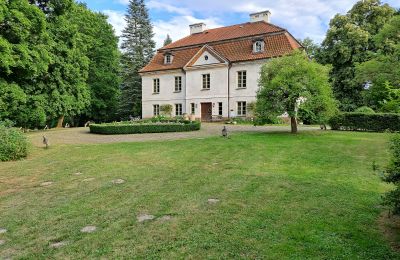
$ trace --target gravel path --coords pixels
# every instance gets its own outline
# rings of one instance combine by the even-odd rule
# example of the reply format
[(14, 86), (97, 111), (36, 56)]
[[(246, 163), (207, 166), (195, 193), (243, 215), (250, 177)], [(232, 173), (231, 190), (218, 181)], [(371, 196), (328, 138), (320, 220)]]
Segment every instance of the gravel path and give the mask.
[[(28, 133), (28, 137), (35, 146), (43, 147), (42, 136), (45, 135), (49, 140), (50, 145), (63, 144), (84, 144), (107, 143), (130, 142), (157, 141), (163, 141), (183, 139), (203, 138), (213, 136), (220, 136), (223, 125), (215, 123), (203, 123), (200, 131), (190, 132), (168, 133), (141, 134), (121, 135), (102, 135), (92, 134), (89, 132), (89, 128), (80, 128), (58, 129)], [(236, 132), (290, 132), (290, 126), (259, 126), (255, 127), (250, 125), (228, 125), (227, 128), (229, 133)], [(304, 127), (300, 126), (298, 131), (313, 131), (320, 129), (317, 127)]]

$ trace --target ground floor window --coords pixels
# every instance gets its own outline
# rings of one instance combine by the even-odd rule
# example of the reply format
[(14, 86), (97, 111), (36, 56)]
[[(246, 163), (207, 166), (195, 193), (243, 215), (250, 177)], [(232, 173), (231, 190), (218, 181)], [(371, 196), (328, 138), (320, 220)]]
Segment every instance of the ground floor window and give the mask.
[(182, 114), (182, 104), (175, 104), (175, 115), (178, 116), (182, 116), (183, 112)]
[(155, 116), (159, 116), (160, 112), (160, 105), (156, 104), (157, 105), (153, 105), (153, 115)]
[(221, 116), (223, 115), (223, 104), (224, 103), (220, 102), (218, 104), (218, 115)]
[(238, 116), (246, 116), (246, 102), (244, 101), (240, 101), (242, 102), (238, 102), (237, 105), (237, 112)]
[(195, 113), (195, 103), (191, 103), (191, 114), (194, 115)]

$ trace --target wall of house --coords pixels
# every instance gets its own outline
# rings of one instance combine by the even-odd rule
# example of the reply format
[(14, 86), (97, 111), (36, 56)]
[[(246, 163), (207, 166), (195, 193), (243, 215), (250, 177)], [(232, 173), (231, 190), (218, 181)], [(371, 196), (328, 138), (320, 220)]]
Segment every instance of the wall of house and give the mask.
[[(142, 118), (149, 118), (153, 117), (153, 105), (157, 104), (161, 105), (166, 104), (170, 104), (174, 106), (173, 115), (175, 115), (175, 108), (174, 104), (182, 103), (183, 109), (184, 114), (186, 110), (185, 104), (186, 78), (184, 73), (180, 69), (175, 71), (154, 73), (150, 74), (151, 73), (142, 75)], [(182, 76), (182, 91), (178, 93), (175, 93), (175, 76)], [(158, 94), (153, 93), (153, 79), (160, 78), (160, 93)]]

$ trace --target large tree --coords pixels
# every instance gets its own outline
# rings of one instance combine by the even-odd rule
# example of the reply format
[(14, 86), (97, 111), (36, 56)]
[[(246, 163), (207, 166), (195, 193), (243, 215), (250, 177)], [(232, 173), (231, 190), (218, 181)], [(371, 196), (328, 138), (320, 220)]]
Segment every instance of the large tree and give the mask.
[(153, 40), (153, 30), (147, 9), (143, 0), (130, 0), (125, 18), (127, 24), (122, 36), (123, 42), (121, 47), (123, 51), (121, 62), (122, 62), (122, 81), (121, 88), (120, 111), (120, 116), (127, 119), (130, 115), (137, 116), (141, 116), (141, 98), (142, 94), (141, 85), (141, 78), (138, 71), (145, 66), (150, 61), (154, 54), (155, 44)]
[(173, 42), (169, 34), (167, 34), (167, 36), (165, 40), (164, 41), (163, 46), (166, 46), (172, 43)]
[(363, 85), (358, 83), (355, 79), (355, 67), (356, 63), (367, 61), (377, 51), (377, 47), (374, 42), (373, 38), (383, 26), (394, 15), (395, 10), (387, 4), (383, 4), (378, 0), (364, 0), (356, 3), (353, 7), (347, 14), (343, 15), (338, 14), (331, 20), (329, 29), (326, 38), (322, 44), (322, 50), (318, 56), (318, 60), (325, 64), (332, 64), (333, 68), (330, 74), (331, 79), (335, 96), (340, 102), (341, 109), (347, 111), (351, 111), (362, 105), (363, 101), (362, 97)]
[(260, 89), (257, 94), (256, 113), (260, 119), (270, 120), (287, 112), (291, 120), (291, 129), (292, 133), (297, 133), (297, 113), (299, 109), (304, 107), (313, 112), (321, 123), (325, 123), (328, 118), (336, 111), (336, 105), (329, 82), (329, 68), (309, 59), (305, 53), (300, 51), (297, 51), (289, 55), (269, 61), (261, 68)]

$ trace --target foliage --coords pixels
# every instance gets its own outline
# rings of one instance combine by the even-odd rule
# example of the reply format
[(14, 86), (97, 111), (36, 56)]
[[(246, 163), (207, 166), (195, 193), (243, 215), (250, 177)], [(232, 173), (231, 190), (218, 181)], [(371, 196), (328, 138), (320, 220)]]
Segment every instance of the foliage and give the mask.
[(400, 114), (386, 113), (377, 113), (373, 114), (369, 113), (351, 113), (342, 113), (337, 115), (333, 117), (329, 120), (329, 124), (333, 130), (363, 131), (381, 132), (388, 131), (400, 131)]
[(123, 122), (119, 123), (99, 124), (94, 124), (90, 125), (90, 131), (91, 133), (111, 135), (118, 134), (132, 134), (153, 133), (174, 132), (178, 132), (195, 131), (200, 130), (201, 123), (197, 121), (190, 122), (192, 121), (177, 120), (179, 121), (161, 121), (155, 123), (151, 122)]
[(318, 55), (318, 60), (325, 64), (332, 64), (333, 68), (330, 74), (331, 81), (333, 85), (333, 90), (336, 97), (340, 102), (340, 108), (344, 111), (353, 111), (363, 104), (362, 93), (364, 84), (360, 84), (355, 78), (355, 67), (357, 63), (369, 60), (372, 54), (376, 52), (378, 48), (373, 38), (378, 32), (381, 27), (389, 21), (396, 11), (387, 4), (382, 4), (380, 0), (364, 0), (356, 3), (353, 7), (347, 14), (343, 15), (338, 14), (331, 20), (329, 29), (325, 40), (323, 41), (321, 51)]
[(390, 147), (391, 153), (391, 160), (384, 173), (383, 179), (385, 182), (394, 184), (396, 187), (395, 189), (385, 194), (383, 198), (383, 204), (391, 208), (393, 214), (400, 215), (400, 135), (398, 134), (392, 138)]
[(308, 59), (302, 52), (294, 52), (293, 54), (271, 60), (262, 67), (260, 82), (261, 87), (257, 95), (256, 113), (258, 118), (263, 119), (271, 119), (281, 115), (287, 112), (291, 118), (292, 132), (297, 132), (297, 126), (296, 124), (298, 108), (305, 108), (314, 113), (317, 121), (323, 123), (336, 112), (336, 105), (328, 79), (329, 68), (328, 68)]
[(311, 39), (312, 38), (307, 37), (304, 39), (299, 41), (304, 48), (308, 56), (312, 59), (314, 59), (318, 54), (320, 50), (320, 46)]
[(171, 117), (173, 109), (173, 106), (170, 104), (164, 104), (160, 106), (160, 111), (163, 116), (166, 116)]
[(155, 43), (153, 40), (153, 30), (147, 8), (146, 8), (144, 0), (129, 0), (128, 11), (125, 17), (125, 20), (127, 24), (122, 35), (123, 42), (121, 47), (123, 51), (121, 62), (122, 64), (122, 75), (121, 94), (119, 110), (119, 115), (123, 118), (127, 118), (130, 116), (141, 116), (142, 81), (139, 72), (151, 59), (154, 54)]
[(367, 106), (363, 106), (358, 108), (354, 111), (357, 113), (373, 114), (376, 112), (371, 108)]
[(164, 41), (163, 46), (166, 46), (172, 43), (173, 42), (169, 34), (167, 34), (167, 36), (165, 40)]
[(0, 161), (5, 161), (16, 160), (27, 157), (28, 151), (28, 142), (26, 138), (23, 133), (19, 130), (15, 128), (6, 127), (6, 126), (0, 123)]

